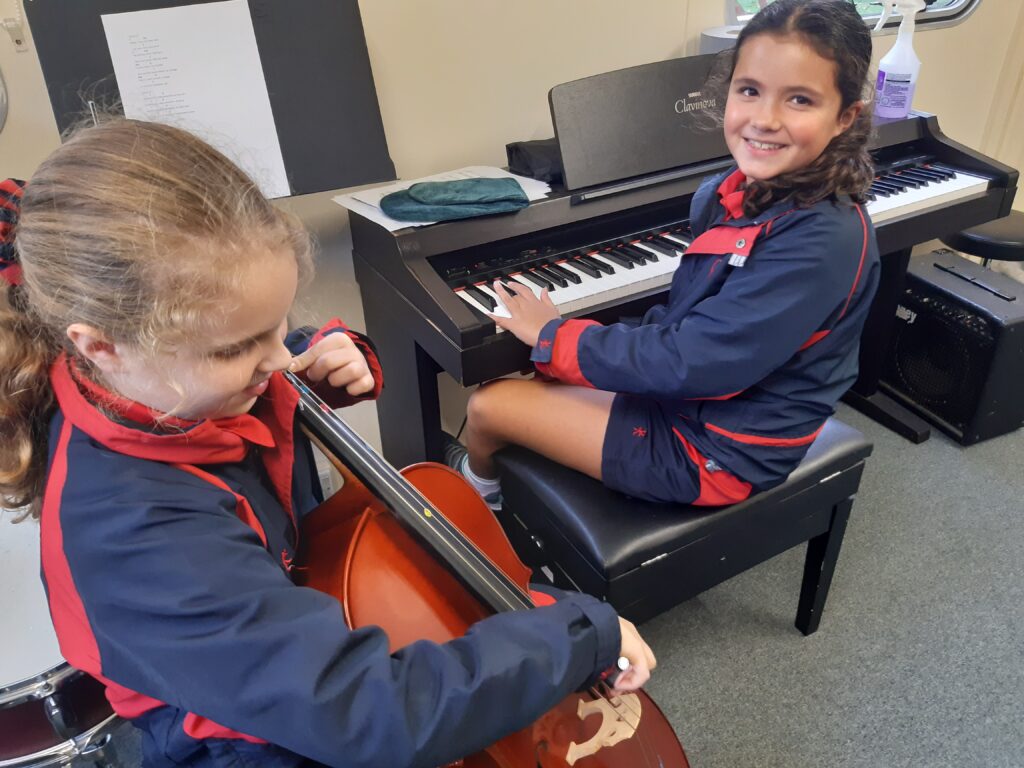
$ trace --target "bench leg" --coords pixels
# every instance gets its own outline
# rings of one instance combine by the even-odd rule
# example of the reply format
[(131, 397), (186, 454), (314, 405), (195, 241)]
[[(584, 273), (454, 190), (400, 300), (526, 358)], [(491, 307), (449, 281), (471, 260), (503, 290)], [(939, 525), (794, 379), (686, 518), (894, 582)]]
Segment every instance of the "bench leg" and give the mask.
[(806, 636), (815, 632), (818, 628), (833, 576), (853, 502), (851, 497), (834, 506), (831, 525), (828, 531), (809, 540), (795, 626)]

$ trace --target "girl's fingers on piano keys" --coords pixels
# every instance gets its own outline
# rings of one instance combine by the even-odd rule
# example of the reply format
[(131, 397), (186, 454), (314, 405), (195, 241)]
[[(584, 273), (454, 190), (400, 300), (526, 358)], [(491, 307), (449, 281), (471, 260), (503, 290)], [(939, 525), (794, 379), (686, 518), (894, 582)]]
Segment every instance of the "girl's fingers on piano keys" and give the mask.
[(506, 283), (499, 281), (494, 282), (494, 289), (504, 300), (511, 296), (518, 297), (528, 295), (533, 296), (532, 292), (527, 288), (516, 281), (512, 280)]
[(512, 286), (510, 291), (498, 282), (494, 282), (493, 290), (506, 307), (511, 317), (502, 319), (492, 313), (495, 323), (511, 333), (530, 346), (534, 346), (543, 327), (551, 320), (560, 317), (559, 311), (545, 291), (538, 299), (527, 287)]

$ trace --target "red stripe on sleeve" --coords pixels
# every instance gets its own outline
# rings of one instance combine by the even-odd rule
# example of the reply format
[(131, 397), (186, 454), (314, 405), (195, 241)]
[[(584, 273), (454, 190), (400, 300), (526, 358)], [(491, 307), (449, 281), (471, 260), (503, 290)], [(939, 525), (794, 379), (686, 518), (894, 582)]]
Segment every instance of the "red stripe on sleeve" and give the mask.
[(547, 365), (538, 365), (538, 369), (544, 373), (567, 383), (594, 388), (593, 384), (583, 375), (579, 367), (578, 350), (580, 336), (587, 328), (601, 325), (597, 321), (571, 319), (566, 321), (559, 327), (555, 340), (551, 363)]

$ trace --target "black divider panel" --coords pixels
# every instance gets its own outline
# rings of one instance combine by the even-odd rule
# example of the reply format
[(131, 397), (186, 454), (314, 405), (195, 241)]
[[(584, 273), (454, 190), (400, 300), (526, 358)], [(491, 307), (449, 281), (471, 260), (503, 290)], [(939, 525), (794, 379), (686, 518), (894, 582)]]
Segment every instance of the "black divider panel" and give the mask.
[[(302, 194), (395, 179), (395, 172), (386, 143), (357, 0), (248, 0), (276, 127), (292, 194)], [(89, 114), (88, 99), (102, 106), (118, 103), (119, 96), (101, 19), (103, 14), (166, 8), (216, 0), (185, 3), (156, 0), (36, 0), (24, 4), (58, 126), (61, 132)]]

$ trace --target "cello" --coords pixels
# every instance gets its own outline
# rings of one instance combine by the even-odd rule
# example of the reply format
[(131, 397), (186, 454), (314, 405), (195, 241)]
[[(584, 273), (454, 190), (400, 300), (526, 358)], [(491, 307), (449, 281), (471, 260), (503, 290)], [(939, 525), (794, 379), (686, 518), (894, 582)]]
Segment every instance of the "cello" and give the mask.
[[(462, 476), (445, 466), (427, 461), (396, 471), (295, 375), (285, 371), (285, 378), (299, 393), (298, 417), (304, 430), (341, 474), (345, 485), (306, 517), (303, 524), (305, 548), (302, 554), (301, 583), (338, 598), (348, 627), (379, 625), (388, 635), (391, 652), (420, 639), (443, 643), (463, 635), (472, 624), (496, 612), (534, 608), (528, 585), (530, 571), (517, 557), (496, 518)], [(450, 765), (465, 768), (645, 768), (689, 768), (685, 753), (672, 728), (653, 700), (643, 691), (617, 694), (603, 681), (588, 690), (571, 694), (530, 726)]]

